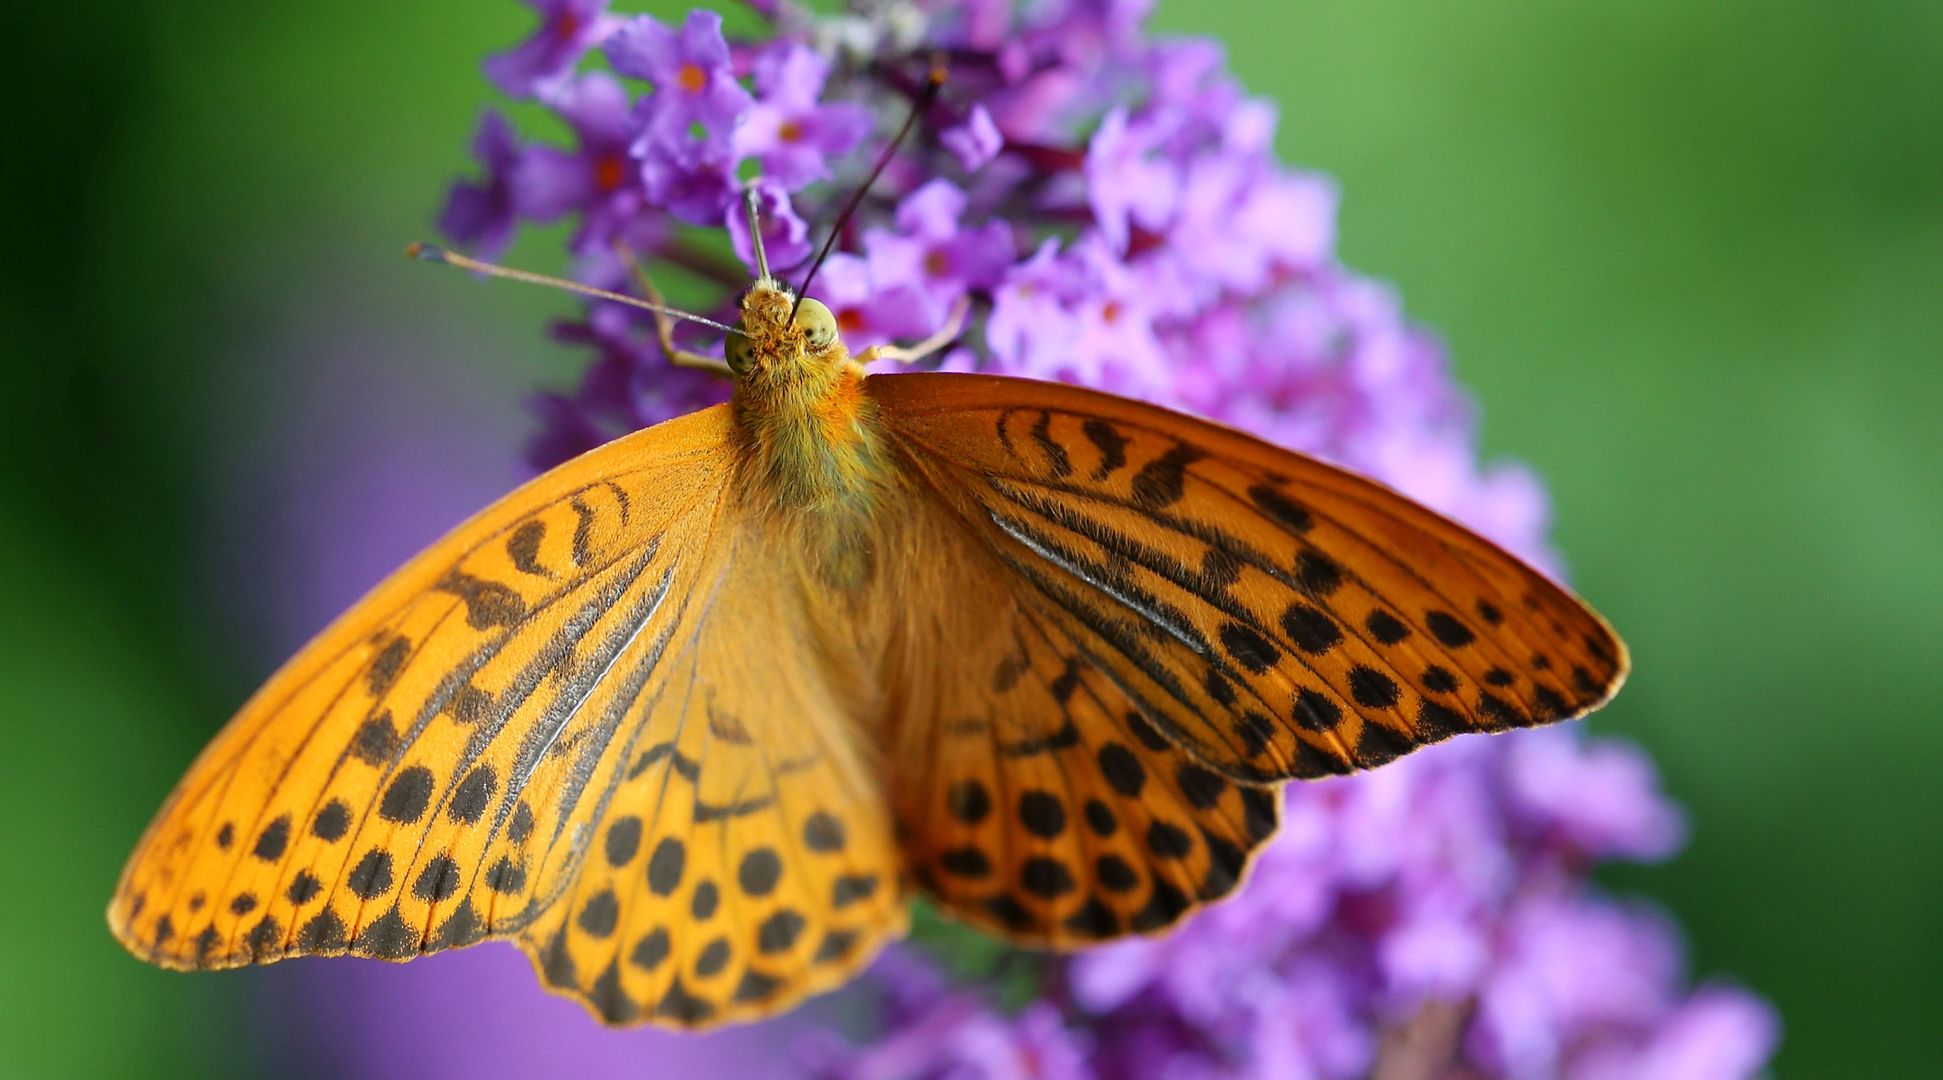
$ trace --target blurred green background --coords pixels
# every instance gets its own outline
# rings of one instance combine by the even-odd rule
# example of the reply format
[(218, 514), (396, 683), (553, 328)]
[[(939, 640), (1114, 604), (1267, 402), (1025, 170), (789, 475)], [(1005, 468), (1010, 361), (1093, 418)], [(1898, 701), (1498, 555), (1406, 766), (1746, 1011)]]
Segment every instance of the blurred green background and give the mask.
[[(1282, 103), (1284, 155), (1342, 180), (1345, 260), (1398, 284), (1415, 316), (1441, 329), (1484, 409), (1486, 449), (1533, 462), (1555, 492), (1558, 536), (1579, 585), (1629, 636), (1638, 671), (1626, 694), (1592, 726), (1646, 744), (1695, 822), (1691, 846), (1673, 863), (1608, 876), (1671, 907), (1687, 930), (1696, 972), (1739, 977), (1780, 1005), (1787, 1031), (1775, 1071), (1786, 1076), (1912, 1075), (1943, 1061), (1943, 817), (1933, 778), (1943, 745), (1943, 147), (1943, 6), (1926, 1), (1451, 5), (1425, 0), (1302, 0), (1298, 3), (1161, 3), (1161, 27), (1222, 37), (1245, 83)], [(565, 299), (433, 272), (397, 257), (404, 241), (424, 235), (487, 92), (476, 62), (526, 33), (530, 15), (507, 0), (381, 4), (13, 4), (17, 100), (1, 161), (6, 213), (0, 557), (8, 586), (0, 612), (9, 880), (0, 955), (0, 1075), (202, 1075), (247, 1062), (237, 978), (180, 979), (123, 956), (100, 917), (122, 857), (189, 757), (278, 656), (246, 618), (278, 584), (222, 574), (210, 552), (238, 544), (233, 485), (274, 484), (282, 460), (356, 438), (303, 420), (313, 395), (339, 378), (398, 379), (401, 416), (437, 409), (431, 428), (502, 432), (500, 457), (459, 479), (483, 498), (515, 477), (528, 389), (567, 378), (577, 358), (538, 339)], [(514, 260), (555, 269), (558, 245), (525, 243)]]

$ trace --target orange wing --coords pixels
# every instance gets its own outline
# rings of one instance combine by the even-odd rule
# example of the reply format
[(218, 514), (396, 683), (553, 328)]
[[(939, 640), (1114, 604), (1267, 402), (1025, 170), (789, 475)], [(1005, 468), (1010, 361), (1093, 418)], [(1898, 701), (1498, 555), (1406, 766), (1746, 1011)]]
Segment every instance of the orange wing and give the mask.
[(1490, 731), (1576, 716), (1607, 699), (1625, 674), (1624, 649), (1602, 620), (1558, 586), (1474, 534), (1372, 482), (1202, 420), (1063, 384), (960, 374), (898, 374), (866, 380), (916, 496), (900, 597), (909, 639), (888, 670), (893, 804), (911, 877), (956, 916), (1028, 943), (1064, 947), (1163, 927), (1234, 888), (1277, 823), (1279, 800), (1267, 783), (1366, 769), (1462, 731)]
[(742, 669), (750, 627), (787, 637), (812, 633), (791, 567), (729, 493), (733, 457), (727, 408), (715, 407), (608, 444), (537, 479), (465, 524), (382, 584), (289, 662), (237, 715), (192, 767), (132, 855), (108, 911), (111, 929), (134, 954), (168, 968), (220, 968), (302, 955), (356, 954), (397, 960), (490, 938), (516, 937), (548, 985), (580, 999), (605, 1020), (695, 1026), (765, 1014), (847, 977), (906, 916), (881, 787), (850, 736), (853, 710), (810, 648), (777, 650), (759, 669)]
[(1011, 570), (973, 534), (941, 527), (916, 546), (932, 575), (927, 587), (903, 589), (915, 632), (907, 666), (893, 673), (892, 801), (912, 878), (958, 918), (1024, 943), (1062, 948), (1166, 928), (1195, 907), (1228, 894), (1243, 878), (1252, 855), (1276, 830), (1280, 800), (1270, 788), (1237, 784), (1201, 765), (1158, 733), (1071, 628), (1014, 587)]
[[(1482, 538), (1376, 483), (1207, 421), (1060, 383), (936, 373), (875, 376), (865, 383), (912, 471), (999, 563), (1049, 637), (1071, 643), (1072, 655), (1098, 669), (1161, 735), (1206, 767), (1245, 784), (1314, 777), (1381, 765), (1420, 746), (1466, 731), (1494, 731), (1576, 717), (1607, 701), (1626, 674), (1625, 648), (1604, 621), (1563, 588)], [(967, 684), (967, 705), (981, 695)]]

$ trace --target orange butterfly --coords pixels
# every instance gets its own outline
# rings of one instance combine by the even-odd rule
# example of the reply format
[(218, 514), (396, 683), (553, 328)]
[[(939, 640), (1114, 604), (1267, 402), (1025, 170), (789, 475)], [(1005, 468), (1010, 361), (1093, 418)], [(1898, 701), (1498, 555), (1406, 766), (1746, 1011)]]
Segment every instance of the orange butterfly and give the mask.
[[(224, 968), (296, 956), (349, 954), (399, 960), (497, 937), (519, 941), (543, 981), (608, 1021), (694, 1028), (764, 1016), (844, 981), (905, 926), (913, 887), (954, 916), (1027, 945), (1065, 948), (1163, 928), (1234, 889), (1278, 823), (1277, 783), (1367, 769), (1456, 734), (1543, 724), (1587, 713), (1617, 691), (1628, 661), (1608, 625), (1568, 592), (1485, 540), (1373, 482), (1204, 420), (1069, 385), (971, 374), (865, 375), (865, 363), (924, 350), (845, 350), (826, 306), (791, 294), (762, 269), (727, 340), (734, 400), (613, 441), (528, 483), (433, 545), (339, 618), (260, 689), (193, 765), (131, 856), (107, 913), (114, 933), (138, 957), (170, 968)], [(678, 362), (722, 365), (676, 350), (660, 312), (661, 343)]]

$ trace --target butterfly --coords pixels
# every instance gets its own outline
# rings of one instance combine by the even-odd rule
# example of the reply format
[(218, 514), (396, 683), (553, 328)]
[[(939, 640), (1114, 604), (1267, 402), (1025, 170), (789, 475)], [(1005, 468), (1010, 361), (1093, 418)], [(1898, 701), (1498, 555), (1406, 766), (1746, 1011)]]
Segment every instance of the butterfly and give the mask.
[(517, 941), (545, 986), (581, 1001), (603, 1022), (697, 1028), (766, 1016), (845, 981), (907, 926), (907, 899), (920, 892), (950, 916), (1026, 945), (1062, 949), (1163, 930), (1235, 889), (1278, 824), (1279, 783), (1366, 770), (1459, 733), (1500, 731), (1577, 717), (1609, 700), (1628, 670), (1624, 647), (1604, 620), (1560, 586), (1474, 533), (1372, 481), (1205, 420), (1071, 385), (967, 373), (866, 374), (865, 363), (924, 351), (876, 348), (851, 356), (827, 307), (792, 293), (762, 269), (729, 333), (725, 364), (663, 346), (678, 360), (726, 368), (734, 399), (620, 438), (546, 472), (457, 528), (379, 585), (282, 666), (195, 761), (133, 852), (107, 911), (113, 934), (139, 958), (172, 969), (217, 969), (322, 954), (402, 960), (495, 938)]

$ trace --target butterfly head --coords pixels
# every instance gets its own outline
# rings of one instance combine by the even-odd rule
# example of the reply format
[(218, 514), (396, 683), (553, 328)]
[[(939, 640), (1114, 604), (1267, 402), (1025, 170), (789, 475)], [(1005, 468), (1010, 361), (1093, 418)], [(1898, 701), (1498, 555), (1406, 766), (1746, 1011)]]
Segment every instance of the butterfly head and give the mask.
[(741, 301), (741, 315), (725, 345), (726, 362), (739, 377), (752, 373), (779, 374), (811, 365), (824, 366), (841, 360), (835, 317), (824, 304), (807, 296), (799, 302), (793, 294), (774, 279), (764, 277), (752, 285)]

